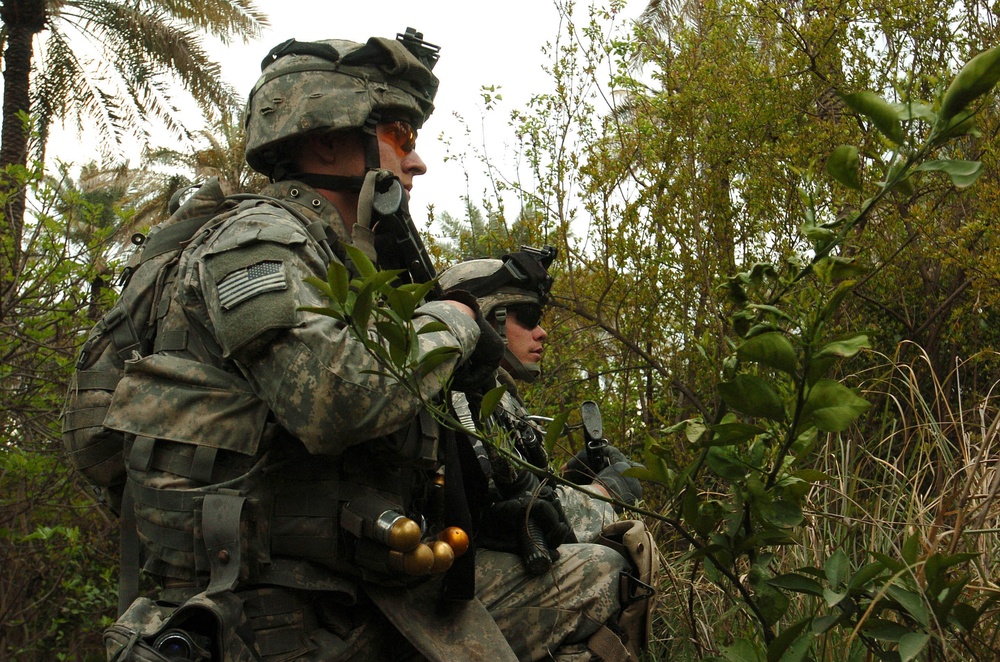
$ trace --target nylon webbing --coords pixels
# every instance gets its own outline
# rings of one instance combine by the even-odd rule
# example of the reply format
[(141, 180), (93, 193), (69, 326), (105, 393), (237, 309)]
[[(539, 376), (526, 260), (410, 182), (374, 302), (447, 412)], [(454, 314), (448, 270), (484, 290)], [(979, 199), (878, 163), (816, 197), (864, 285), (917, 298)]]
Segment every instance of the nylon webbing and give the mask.
[(80, 390), (95, 390), (114, 391), (121, 378), (119, 375), (106, 371), (88, 370), (76, 371), (76, 388)]
[(202, 513), (202, 523), (203, 537), (210, 565), (210, 581), (205, 593), (209, 596), (234, 589), (238, 582), (241, 564), (241, 549), (240, 520), (246, 497), (224, 494), (211, 494), (204, 497)]
[(118, 616), (121, 616), (138, 596), (139, 590), (139, 574), (140, 546), (136, 527), (135, 508), (132, 491), (133, 483), (127, 480), (124, 489), (121, 508), (120, 527), (119, 556), (120, 560)]
[(191, 239), (200, 228), (217, 215), (218, 207), (210, 213), (190, 218), (165, 227), (160, 230), (146, 241), (140, 260), (141, 264), (155, 257), (181, 248), (181, 244)]
[(628, 651), (620, 639), (607, 625), (603, 625), (587, 642), (588, 648), (606, 662), (627, 662), (630, 658)]

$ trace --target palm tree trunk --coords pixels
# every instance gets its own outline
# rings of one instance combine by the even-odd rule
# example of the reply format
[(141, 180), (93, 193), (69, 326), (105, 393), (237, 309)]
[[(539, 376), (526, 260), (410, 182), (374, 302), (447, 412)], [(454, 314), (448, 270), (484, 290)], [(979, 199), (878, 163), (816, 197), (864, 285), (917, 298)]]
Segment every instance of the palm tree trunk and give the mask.
[(19, 267), (25, 208), (25, 194), (24, 179), (10, 166), (26, 166), (27, 158), (28, 132), (25, 119), (30, 111), (30, 77), (33, 37), (44, 28), (46, 17), (45, 0), (3, 0), (0, 6), (0, 19), (7, 30), (7, 43), (3, 58), (4, 68), (3, 116), (0, 131), (0, 200), (4, 201), (4, 225), (0, 231), (8, 235), (0, 245), (5, 249), (0, 257), (4, 263), (0, 265), (0, 321), (4, 316), (4, 306), (9, 290), (16, 281), (16, 273)]
[(27, 165), (28, 151), (28, 129), (23, 119), (32, 110), (30, 97), (32, 42), (34, 38), (45, 26), (45, 0), (4, 0), (0, 10), (0, 19), (7, 28), (7, 49), (4, 53), (3, 88), (3, 126), (0, 130), (0, 168), (4, 169), (0, 192), (5, 193), (7, 222), (13, 234), (15, 251), (19, 245), (24, 222), (24, 185), (5, 171), (9, 165)]

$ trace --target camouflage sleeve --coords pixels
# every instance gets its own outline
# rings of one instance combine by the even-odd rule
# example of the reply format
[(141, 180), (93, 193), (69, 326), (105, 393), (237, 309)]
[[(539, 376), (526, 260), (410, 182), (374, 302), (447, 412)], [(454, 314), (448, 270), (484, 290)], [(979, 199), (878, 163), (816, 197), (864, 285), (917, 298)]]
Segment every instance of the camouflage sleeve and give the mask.
[[(310, 275), (326, 279), (326, 260), (298, 221), (266, 210), (239, 216), (211, 241), (200, 256), (199, 285), (209, 324), (226, 358), (232, 359), (281, 424), (315, 453), (338, 454), (353, 444), (390, 433), (413, 419), (421, 408), (421, 400), (389, 378), (368, 372), (380, 367), (362, 344), (333, 318), (299, 310), (300, 306), (326, 306), (320, 294), (303, 280)], [(479, 336), (475, 322), (446, 302), (436, 302), (420, 307), (414, 320), (418, 328), (436, 320), (444, 323), (448, 329), (419, 335), (422, 352), (445, 345), (460, 351), (424, 377), (420, 385), (423, 398), (436, 397), (458, 363), (470, 355)]]
[(564, 511), (567, 521), (573, 529), (578, 542), (584, 543), (595, 542), (604, 526), (619, 520), (611, 504), (592, 497), (587, 491), (586, 487), (572, 487), (561, 485), (556, 490)]

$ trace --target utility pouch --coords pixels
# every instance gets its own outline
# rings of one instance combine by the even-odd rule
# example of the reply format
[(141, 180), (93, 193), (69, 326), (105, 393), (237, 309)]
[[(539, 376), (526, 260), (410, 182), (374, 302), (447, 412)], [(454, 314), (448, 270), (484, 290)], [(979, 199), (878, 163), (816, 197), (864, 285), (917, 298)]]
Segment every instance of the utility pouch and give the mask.
[(210, 597), (203, 593), (196, 595), (179, 606), (142, 597), (134, 601), (125, 612), (103, 635), (108, 662), (168, 662), (172, 660), (184, 660), (188, 662), (209, 662), (214, 659), (236, 662), (249, 662), (260, 659), (248, 642), (253, 638), (243, 615), (242, 602), (235, 594), (228, 592)]
[[(642, 652), (648, 650), (652, 612), (660, 567), (661, 557), (652, 535), (640, 520), (626, 520), (610, 524), (602, 530), (598, 542), (614, 549), (632, 562), (632, 573), (622, 572), (620, 576), (619, 593), (621, 607), (615, 628), (615, 633), (611, 633), (606, 625), (589, 641), (592, 649), (609, 642), (608, 636), (616, 635), (627, 651), (627, 659), (633, 662), (638, 661)], [(603, 659), (622, 659), (597, 649)]]

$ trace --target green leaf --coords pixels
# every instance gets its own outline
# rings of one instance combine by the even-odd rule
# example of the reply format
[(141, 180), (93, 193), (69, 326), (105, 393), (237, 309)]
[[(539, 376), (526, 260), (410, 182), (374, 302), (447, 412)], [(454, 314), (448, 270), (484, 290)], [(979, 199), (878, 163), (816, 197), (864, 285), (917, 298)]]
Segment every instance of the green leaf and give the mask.
[(361, 330), (366, 328), (371, 317), (371, 314), (374, 307), (373, 292), (369, 287), (365, 286), (359, 290), (350, 314), (353, 323), (357, 329)]
[(843, 549), (837, 549), (827, 560), (824, 565), (824, 573), (831, 587), (837, 589), (847, 581), (850, 571), (850, 561)]
[(977, 180), (982, 170), (982, 161), (950, 160), (933, 160), (922, 163), (914, 170), (928, 172), (943, 172), (949, 176), (956, 187), (963, 188), (970, 186)]
[(404, 356), (409, 349), (408, 344), (408, 335), (405, 330), (392, 322), (384, 321), (376, 321), (374, 325), (379, 334), (389, 343), (390, 348), (394, 348)]
[(867, 635), (879, 640), (891, 642), (897, 642), (904, 636), (912, 632), (910, 629), (899, 623), (874, 617), (867, 620), (862, 626), (862, 631)]
[(501, 401), (502, 397), (507, 390), (507, 386), (502, 384), (487, 392), (482, 399), (480, 409), (480, 419), (485, 420), (490, 417)]
[(785, 419), (785, 413), (784, 404), (781, 399), (763, 379), (752, 375), (742, 374), (736, 376), (733, 381), (721, 383), (718, 387), (722, 399), (733, 409), (750, 416), (757, 416), (780, 422)]
[(796, 471), (793, 475), (802, 480), (811, 483), (833, 480), (832, 476), (821, 471), (814, 469), (807, 468)]
[(794, 375), (796, 368), (797, 360), (795, 351), (791, 343), (782, 333), (770, 332), (755, 336), (743, 342), (737, 351), (739, 358), (743, 360), (762, 364), (775, 369)]
[(840, 339), (829, 343), (820, 349), (814, 356), (816, 358), (822, 358), (830, 356), (834, 356), (844, 358), (852, 357), (862, 350), (870, 347), (869, 336), (863, 333)]
[[(801, 660), (810, 643), (811, 638), (808, 632), (801, 636), (803, 632), (811, 623), (812, 618), (805, 618), (784, 629), (774, 639), (768, 647), (767, 654), (767, 662), (788, 662)], [(805, 650), (799, 653), (800, 641), (805, 641)]]
[(812, 634), (819, 635), (826, 633), (831, 629), (839, 622), (845, 618), (845, 616), (842, 612), (841, 614), (830, 614), (818, 617), (813, 621), (811, 629)]
[(313, 287), (323, 295), (330, 299), (330, 291), (329, 284), (325, 281), (314, 276), (308, 276), (302, 280)]
[(732, 457), (728, 448), (718, 447), (712, 447), (707, 450), (705, 457), (706, 465), (714, 472), (718, 475), (729, 480), (742, 480), (746, 474), (747, 468), (745, 464)]
[(419, 301), (424, 300), (428, 294), (432, 291), (437, 284), (437, 280), (436, 278), (424, 283), (416, 283), (406, 284), (398, 288), (408, 292), (414, 296)]
[(314, 313), (334, 318), (342, 322), (346, 322), (346, 319), (340, 310), (327, 307), (315, 307), (304, 306), (296, 308), (297, 310)]
[(961, 602), (954, 604), (949, 614), (949, 619), (967, 632), (973, 632), (980, 615), (978, 610), (970, 605), (965, 603)]
[(672, 472), (666, 462), (661, 458), (652, 453), (647, 453), (643, 467), (634, 467), (629, 470), (633, 477), (643, 481), (647, 481), (656, 482), (670, 487), (674, 485), (674, 480)]
[(891, 585), (886, 589), (886, 593), (894, 600), (922, 626), (928, 627), (929, 623), (929, 616), (926, 605), (921, 595), (917, 593), (903, 588), (897, 585)]
[(698, 443), (703, 437), (707, 428), (702, 421), (698, 419), (691, 419), (685, 423), (684, 429), (685, 436), (690, 443)]
[(955, 565), (960, 564), (978, 557), (979, 553), (966, 552), (949, 555), (944, 555), (937, 552), (926, 559), (925, 566), (925, 573), (928, 578), (932, 578), (943, 571)]
[(995, 47), (977, 55), (967, 63), (963, 67), (955, 77), (944, 94), (938, 116), (940, 122), (945, 122), (962, 110), (978, 97), (990, 91), (1000, 79), (1000, 47)]
[(446, 331), (450, 331), (450, 328), (444, 323), (437, 320), (433, 320), (421, 326), (416, 332), (418, 335)]
[(900, 145), (904, 142), (905, 138), (899, 118), (895, 109), (879, 95), (869, 91), (864, 91), (851, 94), (843, 95), (844, 102), (855, 111), (869, 118), (878, 130), (895, 144)]
[(391, 289), (386, 298), (387, 302), (392, 310), (401, 318), (407, 322), (412, 320), (415, 309), (420, 300), (412, 294), (399, 289)]
[(716, 424), (710, 428), (713, 434), (710, 440), (704, 444), (710, 446), (720, 446), (737, 445), (747, 441), (759, 434), (763, 433), (766, 429), (760, 427), (740, 422)]
[(349, 244), (345, 244), (345, 249), (359, 274), (363, 278), (367, 278), (373, 276), (377, 271), (375, 266), (364, 252), (356, 246)]
[(849, 188), (861, 191), (859, 176), (860, 161), (857, 148), (849, 145), (839, 145), (831, 154), (826, 164), (828, 174), (836, 181)]
[(907, 565), (912, 566), (916, 564), (920, 548), (920, 537), (918, 533), (913, 533), (904, 540), (901, 551), (902, 558)]
[(936, 119), (936, 115), (929, 104), (919, 101), (908, 101), (906, 102), (899, 102), (890, 104), (901, 121), (910, 121), (914, 119), (921, 119), (931, 123)]
[(823, 592), (823, 587), (816, 581), (803, 575), (796, 573), (787, 573), (770, 579), (769, 582), (773, 586), (794, 592), (812, 595), (822, 598)]
[(421, 356), (416, 365), (415, 370), (422, 375), (427, 375), (445, 361), (460, 354), (460, 350), (456, 347), (442, 346), (430, 350)]
[(803, 521), (803, 514), (800, 506), (794, 502), (784, 499), (775, 499), (767, 518), (769, 522), (778, 526), (789, 528), (797, 526)]
[(729, 646), (722, 649), (722, 657), (729, 662), (761, 662), (765, 659), (763, 654), (756, 644), (746, 639), (737, 639)]
[(835, 607), (848, 597), (848, 592), (840, 592), (829, 589), (824, 589), (822, 593), (828, 607), (832, 608)]
[(858, 570), (850, 579), (848, 585), (849, 589), (860, 589), (865, 587), (875, 578), (880, 575), (886, 570), (886, 566), (881, 561), (876, 561), (867, 564)]
[(900, 657), (900, 662), (909, 662), (917, 658), (927, 645), (930, 639), (930, 635), (923, 633), (911, 633), (901, 636), (898, 644)]
[(826, 432), (839, 432), (844, 430), (871, 406), (868, 402), (837, 381), (829, 379), (819, 379), (810, 390), (803, 409), (803, 419), (814, 422), (817, 428)]
[(814, 271), (823, 282), (829, 284), (861, 275), (865, 274), (869, 270), (864, 266), (859, 264), (852, 258), (846, 258), (835, 256), (825, 256), (816, 262), (813, 266)]
[(547, 452), (551, 455), (556, 444), (560, 436), (564, 433), (569, 415), (568, 411), (559, 414), (555, 416), (552, 422), (550, 422), (546, 430), (544, 441), (544, 446)]
[(329, 264), (327, 275), (327, 281), (329, 285), (331, 295), (334, 300), (342, 304), (346, 302), (349, 286), (350, 275), (346, 267), (338, 261), (334, 260)]

